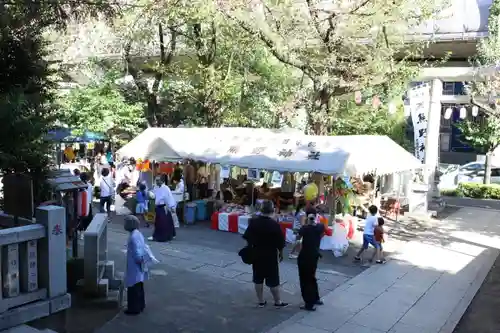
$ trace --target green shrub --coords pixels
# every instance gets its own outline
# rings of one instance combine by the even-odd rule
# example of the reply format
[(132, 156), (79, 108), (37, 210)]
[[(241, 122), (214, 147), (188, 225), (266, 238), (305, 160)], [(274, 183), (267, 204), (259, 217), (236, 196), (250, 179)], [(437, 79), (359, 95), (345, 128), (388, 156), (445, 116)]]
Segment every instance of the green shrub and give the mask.
[(440, 194), (443, 196), (448, 196), (453, 197), (460, 196), (457, 190), (455, 189), (444, 189), (440, 191)]
[(486, 184), (472, 183), (460, 183), (456, 190), (456, 196), (460, 196), (472, 198), (483, 199), (491, 199), (500, 200), (500, 185), (494, 184), (484, 185)]

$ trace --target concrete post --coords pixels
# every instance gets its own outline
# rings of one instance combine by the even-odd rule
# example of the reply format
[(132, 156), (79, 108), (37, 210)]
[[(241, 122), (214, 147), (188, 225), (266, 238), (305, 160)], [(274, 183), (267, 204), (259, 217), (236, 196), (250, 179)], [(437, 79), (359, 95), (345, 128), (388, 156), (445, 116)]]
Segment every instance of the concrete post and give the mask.
[(85, 231), (84, 236), (84, 286), (85, 292), (89, 295), (94, 295), (107, 294), (108, 282), (102, 279), (102, 271), (107, 263), (107, 214), (100, 213), (95, 215), (92, 221)]
[(36, 219), (37, 223), (44, 225), (47, 231), (47, 236), (39, 241), (40, 271), (40, 281), (41, 287), (47, 287), (48, 297), (51, 298), (67, 294), (67, 277), (66, 238), (66, 213), (64, 207), (50, 205), (42, 207), (36, 208)]
[(430, 102), (426, 135), (424, 164), (426, 165), (426, 177), (429, 187), (427, 196), (428, 204), (428, 208), (432, 210), (437, 210), (440, 205), (440, 196), (438, 186), (439, 180), (437, 179), (437, 175), (439, 163), (439, 147), (440, 135), (441, 113), (441, 101), (443, 89), (442, 81), (439, 79), (433, 79), (431, 83)]

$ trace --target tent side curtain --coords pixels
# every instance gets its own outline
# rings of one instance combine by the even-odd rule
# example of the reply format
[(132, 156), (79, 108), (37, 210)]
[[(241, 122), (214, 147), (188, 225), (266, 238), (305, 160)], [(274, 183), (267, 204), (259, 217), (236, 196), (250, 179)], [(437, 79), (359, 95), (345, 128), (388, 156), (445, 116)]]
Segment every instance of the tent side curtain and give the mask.
[(163, 161), (186, 159), (192, 159), (206, 162), (250, 168), (296, 172), (318, 172), (330, 175), (348, 174), (352, 176), (370, 173), (385, 174), (422, 168), (420, 161), (388, 137), (384, 136), (308, 136), (297, 132), (279, 133), (265, 129), (236, 128), (149, 128), (116, 153), (121, 156)]

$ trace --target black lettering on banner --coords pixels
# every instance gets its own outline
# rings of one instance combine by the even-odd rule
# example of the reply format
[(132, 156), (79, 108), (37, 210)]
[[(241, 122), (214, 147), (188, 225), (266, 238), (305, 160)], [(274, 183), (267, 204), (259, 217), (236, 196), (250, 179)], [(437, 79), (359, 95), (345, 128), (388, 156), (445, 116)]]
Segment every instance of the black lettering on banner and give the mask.
[(318, 151), (312, 151), (310, 152), (309, 153), (307, 159), (310, 160), (319, 160), (320, 158), (320, 154), (322, 154)]
[(284, 139), (282, 144), (288, 144), (290, 140), (291, 139)]
[(419, 151), (422, 152), (426, 151), (425, 150), (425, 146), (422, 142), (419, 147)]
[(424, 114), (423, 113), (419, 113), (421, 114), (418, 114), (418, 118), (417, 123), (425, 122), (426, 120), (426, 118)]
[(418, 130), (419, 136), (419, 137), (423, 137), (426, 133), (426, 129), (420, 129)]
[(239, 147), (237, 146), (232, 146), (228, 149), (228, 153), (231, 154), (237, 154), (239, 150)]
[(256, 155), (260, 155), (261, 154), (265, 151), (266, 147), (256, 147), (252, 150), (252, 154)]
[(301, 141), (296, 141), (296, 146), (300, 146), (302, 143)]
[(307, 148), (315, 148), (316, 146), (316, 142), (309, 142), (307, 146), (309, 147)]
[(293, 154), (291, 149), (285, 150), (287, 149), (282, 149), (282, 150), (278, 152), (278, 156), (281, 157), (288, 158), (292, 156)]

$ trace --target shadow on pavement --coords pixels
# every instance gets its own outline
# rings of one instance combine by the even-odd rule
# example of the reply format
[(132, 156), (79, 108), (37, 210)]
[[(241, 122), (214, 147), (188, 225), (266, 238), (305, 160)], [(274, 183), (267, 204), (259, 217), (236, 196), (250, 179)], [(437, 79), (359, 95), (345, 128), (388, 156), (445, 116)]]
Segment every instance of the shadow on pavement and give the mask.
[(62, 312), (29, 323), (29, 325), (41, 330), (46, 329), (50, 329), (59, 333), (90, 333), (94, 332), (111, 320), (120, 312), (116, 301), (110, 301), (102, 300), (98, 301), (85, 298), (73, 292), (72, 297), (72, 307)]

